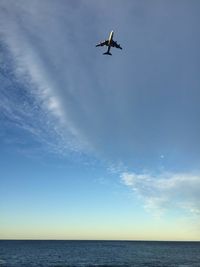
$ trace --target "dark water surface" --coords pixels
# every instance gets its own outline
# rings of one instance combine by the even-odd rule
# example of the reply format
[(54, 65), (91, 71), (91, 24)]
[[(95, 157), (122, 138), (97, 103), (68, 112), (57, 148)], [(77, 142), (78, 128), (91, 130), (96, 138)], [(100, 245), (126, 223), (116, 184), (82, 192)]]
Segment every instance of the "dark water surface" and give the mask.
[(200, 267), (200, 242), (161, 242), (139, 241), (38, 241), (0, 240), (0, 267), (30, 267), (34, 266), (41, 267), (47, 267), (51, 266), (58, 267), (90, 267), (94, 266), (105, 267), (107, 266), (112, 267), (117, 266), (132, 267), (173, 267)]

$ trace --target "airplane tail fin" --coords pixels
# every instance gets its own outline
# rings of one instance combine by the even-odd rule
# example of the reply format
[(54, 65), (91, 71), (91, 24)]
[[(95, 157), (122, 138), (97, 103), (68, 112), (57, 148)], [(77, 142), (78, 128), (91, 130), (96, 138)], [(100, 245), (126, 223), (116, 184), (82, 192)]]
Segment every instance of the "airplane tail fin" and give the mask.
[(105, 52), (105, 53), (102, 54), (105, 55), (111, 55), (109, 56), (113, 55), (109, 52)]

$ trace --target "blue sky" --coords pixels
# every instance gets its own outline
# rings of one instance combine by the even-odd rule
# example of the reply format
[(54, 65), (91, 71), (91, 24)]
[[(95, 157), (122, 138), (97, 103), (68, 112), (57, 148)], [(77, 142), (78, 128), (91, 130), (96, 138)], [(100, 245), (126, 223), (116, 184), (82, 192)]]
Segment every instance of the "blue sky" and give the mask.
[[(200, 212), (200, 199), (199, 195), (200, 181), (200, 104), (200, 80), (199, 76), (200, 60), (199, 47), (200, 43), (199, 30), (199, 1), (102, 1), (82, 0), (72, 1), (7, 1), (1, 0), (0, 5), (0, 141), (1, 148), (0, 157), (0, 238), (110, 239), (200, 240), (199, 216)], [(95, 44), (107, 38), (111, 30), (114, 30), (114, 39), (123, 46), (123, 50), (112, 49), (112, 57), (101, 56), (106, 48), (96, 48)]]

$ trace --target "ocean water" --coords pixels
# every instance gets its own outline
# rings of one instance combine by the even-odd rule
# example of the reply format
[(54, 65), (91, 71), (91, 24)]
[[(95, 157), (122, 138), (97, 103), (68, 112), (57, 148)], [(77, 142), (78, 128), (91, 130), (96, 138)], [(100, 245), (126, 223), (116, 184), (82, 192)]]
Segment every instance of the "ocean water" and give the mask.
[(200, 242), (162, 242), (140, 241), (38, 241), (0, 240), (0, 266), (3, 267), (54, 267), (91, 267), (95, 266), (102, 267), (112, 267), (116, 266), (133, 267), (183, 267), (200, 267)]

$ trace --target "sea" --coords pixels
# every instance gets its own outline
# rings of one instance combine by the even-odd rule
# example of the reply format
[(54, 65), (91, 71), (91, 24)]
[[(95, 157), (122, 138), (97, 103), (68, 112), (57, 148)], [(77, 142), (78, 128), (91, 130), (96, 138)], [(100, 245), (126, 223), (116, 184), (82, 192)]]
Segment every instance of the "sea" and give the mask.
[(169, 242), (147, 241), (67, 241), (61, 240), (57, 241), (49, 240), (0, 240), (0, 266), (3, 267), (98, 267), (142, 267), (200, 267), (200, 242)]

